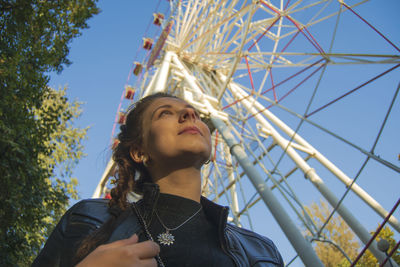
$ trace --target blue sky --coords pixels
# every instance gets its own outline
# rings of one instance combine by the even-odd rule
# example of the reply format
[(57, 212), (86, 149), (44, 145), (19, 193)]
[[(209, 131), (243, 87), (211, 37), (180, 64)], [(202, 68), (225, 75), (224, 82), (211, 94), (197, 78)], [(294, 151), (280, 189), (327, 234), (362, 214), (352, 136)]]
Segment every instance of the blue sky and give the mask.
[[(113, 123), (123, 89), (147, 27), (158, 1), (135, 1), (121, 0), (119, 1), (99, 1), (101, 13), (89, 21), (90, 28), (83, 31), (83, 35), (72, 42), (69, 58), (73, 63), (59, 75), (51, 74), (50, 86), (56, 88), (67, 85), (69, 98), (84, 102), (82, 116), (76, 124), (82, 127), (90, 126), (88, 138), (84, 143), (87, 156), (82, 159), (75, 170), (74, 175), (79, 180), (78, 191), (81, 198), (90, 198), (103, 172), (110, 155), (109, 147)], [(357, 120), (367, 121), (374, 119), (381, 122), (387, 106), (399, 81), (399, 69), (383, 81), (378, 83), (378, 91), (373, 88), (366, 89), (361, 98), (350, 98), (351, 103), (347, 105), (347, 100), (327, 110), (326, 116), (331, 120), (342, 120), (344, 123), (337, 127), (332, 125), (334, 131), (364, 145), (367, 149), (377, 132), (370, 129), (376, 129), (379, 124), (374, 122), (366, 123), (370, 128), (362, 128), (352, 127)], [(361, 14), (399, 46), (400, 40), (398, 13), (400, 4), (398, 0), (382, 1), (374, 0), (359, 8)], [(369, 183), (367, 178), (360, 182), (372, 188), (373, 194), (388, 210), (394, 204), (394, 200), (399, 197), (398, 191), (392, 188), (400, 188), (399, 175), (389, 171), (374, 168), (375, 162), (367, 166), (374, 175), (390, 186), (391, 190), (375, 189), (376, 183)], [(399, 100), (394, 105), (394, 114), (383, 135), (383, 140), (377, 148), (377, 153), (389, 159), (398, 165), (397, 156), (400, 151), (400, 147), (398, 139), (400, 127)], [(286, 261), (294, 256), (294, 252), (279, 230), (272, 221), (270, 226), (265, 226), (262, 233), (271, 237), (277, 243)], [(337, 44), (344, 51), (354, 49), (354, 43), (362, 43), (363, 34), (370, 34), (361, 23), (347, 27), (358, 27), (358, 35), (344, 32)], [(336, 152), (339, 163), (344, 165), (352, 177), (356, 172), (349, 160), (353, 152)], [(377, 219), (372, 223), (365, 222), (372, 216), (361, 207), (360, 220), (367, 223), (369, 231), (375, 228)], [(358, 69), (348, 75), (343, 75), (337, 80), (327, 81), (327, 83), (340, 83), (362, 73)], [(316, 138), (315, 143), (324, 151), (336, 151), (330, 142), (323, 142)], [(396, 53), (377, 37), (374, 45), (390, 53)], [(340, 195), (344, 188), (328, 183)], [(351, 197), (349, 201), (357, 210), (359, 201)], [(354, 117), (350, 121), (347, 109), (355, 110)], [(378, 112), (374, 112), (372, 107), (381, 106), (386, 107)], [(154, 34), (156, 29), (150, 27), (149, 34)], [(362, 109), (371, 110), (370, 114), (363, 113)], [(365, 52), (375, 53), (366, 46)], [(338, 153), (347, 154), (349, 158), (343, 157)], [(389, 67), (383, 65), (381, 72)], [(356, 165), (360, 166), (361, 158)], [(161, 3), (161, 7), (165, 7), (165, 3)], [(324, 98), (320, 103), (326, 103)], [(371, 71), (366, 68), (363, 72)]]

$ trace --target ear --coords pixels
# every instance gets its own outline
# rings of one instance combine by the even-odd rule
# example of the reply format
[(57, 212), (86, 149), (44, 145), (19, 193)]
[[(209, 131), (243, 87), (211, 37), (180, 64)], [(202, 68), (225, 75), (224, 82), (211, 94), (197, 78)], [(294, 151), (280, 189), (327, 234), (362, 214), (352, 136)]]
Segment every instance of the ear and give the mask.
[(135, 161), (137, 163), (142, 163), (144, 159), (144, 154), (140, 148), (134, 146), (130, 148), (130, 155), (133, 161)]

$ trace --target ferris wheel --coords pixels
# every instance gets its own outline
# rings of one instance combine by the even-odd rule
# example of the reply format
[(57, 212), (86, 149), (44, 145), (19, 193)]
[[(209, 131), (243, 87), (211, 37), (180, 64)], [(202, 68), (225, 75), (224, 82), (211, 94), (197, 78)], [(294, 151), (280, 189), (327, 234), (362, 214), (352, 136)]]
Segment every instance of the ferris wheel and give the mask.
[[(399, 198), (399, 180), (398, 137), (400, 117), (397, 95), (399, 88), (400, 46), (385, 35), (385, 29), (378, 29), (363, 16), (369, 3), (365, 1), (321, 0), (317, 1), (263, 0), (252, 1), (194, 0), (168, 1), (168, 12), (155, 12), (152, 22), (158, 33), (152, 38), (147, 36), (143, 40), (143, 57), (133, 64), (132, 80), (127, 84), (123, 97), (133, 100), (157, 92), (167, 92), (183, 98), (199, 110), (212, 132), (213, 150), (211, 163), (203, 168), (203, 194), (213, 201), (230, 206), (230, 222), (271, 237), (270, 229), (279, 228), (276, 234), (288, 240), (294, 251), (284, 259), (287, 264), (297, 256), (307, 266), (322, 266), (313, 249), (313, 242), (320, 240), (329, 217), (320, 225), (316, 225), (304, 207), (311, 202), (323, 198), (331, 205), (335, 214), (339, 214), (364, 244), (368, 244), (372, 236), (368, 233), (385, 220), (398, 236), (400, 232), (400, 222), (392, 215)], [(93, 196), (101, 196), (114, 168), (111, 160)], [(372, 242), (369, 249), (379, 262), (384, 262), (387, 256), (377, 248), (376, 242)], [(120, 111), (116, 121), (123, 124), (124, 114)], [(313, 236), (304, 237), (303, 225)]]

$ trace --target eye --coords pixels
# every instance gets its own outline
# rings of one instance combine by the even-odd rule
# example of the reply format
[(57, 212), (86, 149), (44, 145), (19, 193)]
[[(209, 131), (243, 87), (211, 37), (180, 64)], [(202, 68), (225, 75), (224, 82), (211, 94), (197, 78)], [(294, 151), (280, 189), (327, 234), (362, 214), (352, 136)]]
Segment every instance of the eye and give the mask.
[(170, 115), (173, 113), (169, 110), (163, 110), (159, 113), (159, 117), (166, 115)]

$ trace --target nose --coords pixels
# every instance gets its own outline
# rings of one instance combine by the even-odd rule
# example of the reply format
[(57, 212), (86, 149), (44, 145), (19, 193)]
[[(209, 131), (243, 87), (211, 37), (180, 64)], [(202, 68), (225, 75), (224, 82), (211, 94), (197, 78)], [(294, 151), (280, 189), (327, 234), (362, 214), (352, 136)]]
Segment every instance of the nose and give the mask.
[(179, 120), (180, 122), (184, 122), (188, 120), (195, 121), (197, 119), (195, 111), (191, 108), (184, 108), (181, 112)]

